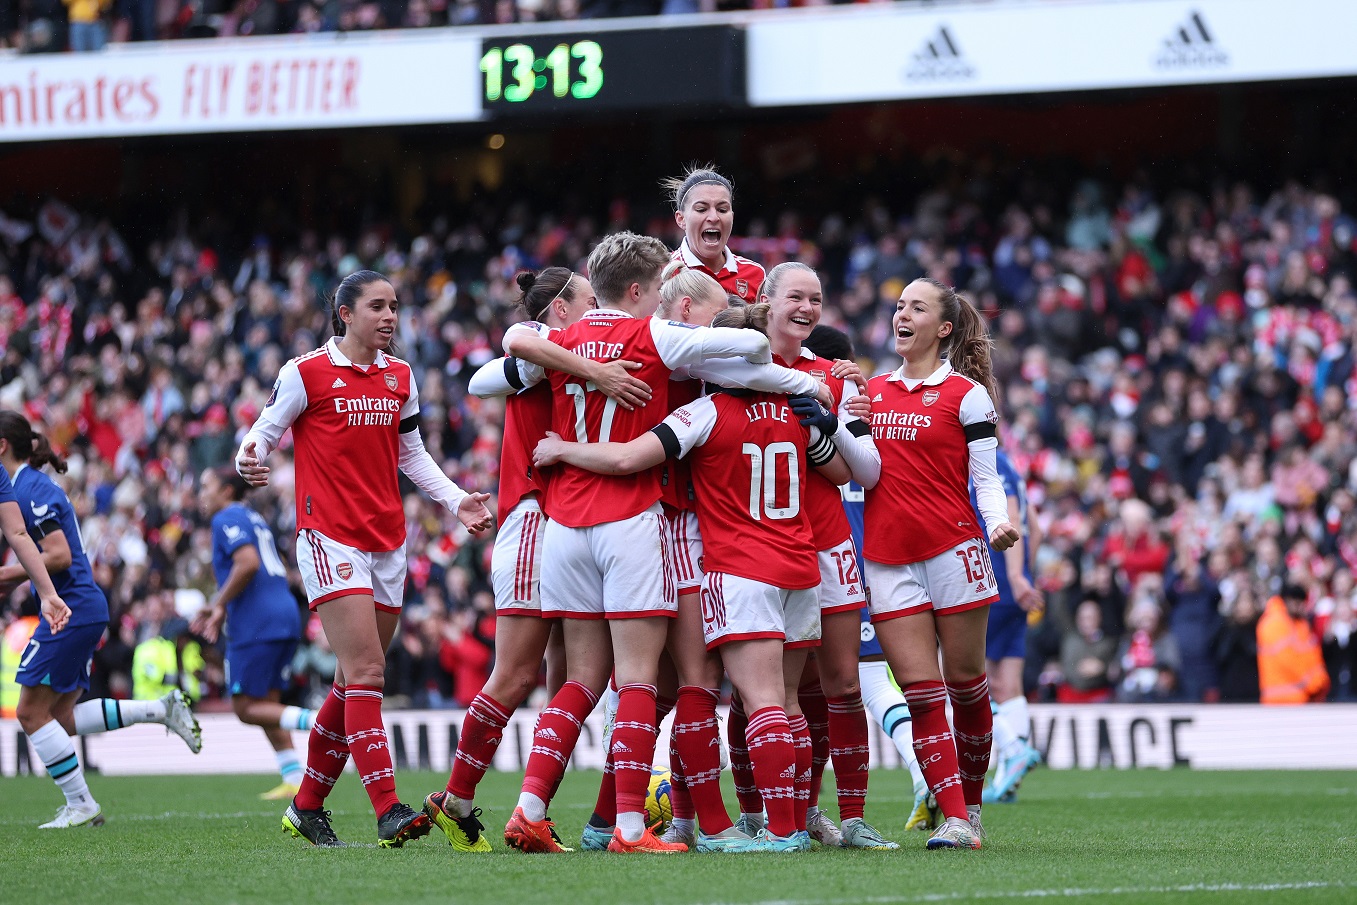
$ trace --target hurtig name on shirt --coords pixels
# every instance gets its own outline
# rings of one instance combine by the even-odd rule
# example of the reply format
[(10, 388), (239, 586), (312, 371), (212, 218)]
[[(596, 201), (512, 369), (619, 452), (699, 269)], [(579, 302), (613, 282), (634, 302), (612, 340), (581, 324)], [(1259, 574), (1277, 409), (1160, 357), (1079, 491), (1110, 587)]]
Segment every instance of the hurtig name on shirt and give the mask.
[(747, 407), (746, 412), (749, 423), (770, 419), (785, 423), (789, 420), (788, 415), (789, 409), (785, 404), (770, 402), (759, 402)]
[(620, 358), (623, 354), (624, 345), (620, 343), (613, 343), (598, 341), (585, 341), (573, 347), (569, 351), (584, 358), (597, 361), (607, 361)]

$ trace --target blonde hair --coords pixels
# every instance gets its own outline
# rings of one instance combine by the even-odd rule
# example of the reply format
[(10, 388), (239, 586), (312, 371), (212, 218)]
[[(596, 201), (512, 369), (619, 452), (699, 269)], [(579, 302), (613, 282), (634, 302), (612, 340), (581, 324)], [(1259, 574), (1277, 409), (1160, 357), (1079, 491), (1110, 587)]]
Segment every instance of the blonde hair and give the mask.
[(761, 302), (757, 304), (729, 308), (718, 313), (713, 320), (711, 327), (726, 327), (740, 329), (753, 329), (767, 335), (770, 313), (770, 304)]
[(815, 269), (804, 263), (795, 261), (788, 261), (777, 265), (767, 272), (759, 292), (760, 298), (772, 299), (777, 297), (778, 287), (785, 276), (794, 271), (807, 272), (819, 279)]
[(674, 313), (674, 307), (685, 296), (696, 300), (725, 295), (725, 290), (716, 280), (707, 273), (686, 267), (682, 261), (673, 260), (662, 271), (660, 293), (662, 301), (659, 310), (664, 317), (671, 317)]
[(593, 250), (588, 259), (589, 279), (598, 298), (611, 305), (620, 301), (630, 286), (639, 283), (646, 283), (657, 275), (669, 260), (670, 251), (659, 239), (624, 231), (604, 237)]

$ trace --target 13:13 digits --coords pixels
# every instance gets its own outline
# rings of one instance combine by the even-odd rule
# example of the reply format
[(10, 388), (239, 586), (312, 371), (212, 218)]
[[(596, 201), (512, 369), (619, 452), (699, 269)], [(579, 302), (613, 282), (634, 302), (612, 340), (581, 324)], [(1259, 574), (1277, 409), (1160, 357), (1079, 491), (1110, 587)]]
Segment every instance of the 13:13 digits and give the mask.
[(521, 102), (529, 99), (535, 92), (549, 90), (557, 98), (573, 97), (581, 100), (595, 97), (604, 85), (603, 50), (597, 41), (586, 41), (559, 44), (543, 57), (539, 57), (530, 45), (519, 43), (487, 49), (481, 59), (480, 68), (484, 75), (485, 100)]

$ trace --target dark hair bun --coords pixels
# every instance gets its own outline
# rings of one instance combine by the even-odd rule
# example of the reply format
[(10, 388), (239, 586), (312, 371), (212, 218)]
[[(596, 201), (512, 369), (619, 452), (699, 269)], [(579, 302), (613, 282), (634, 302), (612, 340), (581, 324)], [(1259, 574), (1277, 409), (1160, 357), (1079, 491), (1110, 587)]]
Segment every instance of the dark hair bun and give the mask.
[(526, 293), (537, 283), (537, 275), (529, 270), (518, 273), (515, 279), (520, 291)]

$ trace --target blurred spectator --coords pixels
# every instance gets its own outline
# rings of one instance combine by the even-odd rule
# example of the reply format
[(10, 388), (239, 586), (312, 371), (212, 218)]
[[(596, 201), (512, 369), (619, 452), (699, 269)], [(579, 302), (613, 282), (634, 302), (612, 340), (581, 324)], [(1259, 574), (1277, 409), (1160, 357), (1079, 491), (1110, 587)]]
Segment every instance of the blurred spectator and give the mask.
[(1257, 628), (1261, 701), (1265, 704), (1290, 704), (1324, 700), (1331, 688), (1319, 642), (1306, 616), (1307, 596), (1305, 589), (1295, 585), (1284, 586), (1281, 594), (1269, 600)]
[(1219, 677), (1220, 701), (1234, 703), (1255, 703), (1259, 701), (1259, 668), (1257, 628), (1260, 614), (1253, 591), (1246, 585), (1240, 589), (1215, 641), (1214, 658)]
[(1109, 671), (1117, 651), (1117, 639), (1104, 634), (1101, 626), (1102, 608), (1097, 600), (1087, 598), (1076, 610), (1074, 631), (1065, 635), (1062, 643), (1060, 656), (1064, 682), (1058, 690), (1058, 700), (1067, 703), (1101, 702), (1109, 700), (1112, 692)]
[(1182, 698), (1189, 701), (1215, 700), (1219, 694), (1219, 681), (1212, 652), (1212, 647), (1220, 627), (1219, 605), (1220, 597), (1219, 587), (1208, 571), (1195, 545), (1180, 542), (1179, 552), (1164, 577), (1165, 599), (1169, 609), (1169, 627), (1179, 646), (1182, 666), (1179, 675), (1179, 686)]
[(1357, 621), (1355, 617), (1352, 597), (1348, 595), (1337, 599), (1334, 610), (1327, 620), (1323, 633), (1322, 646), (1326, 669), (1330, 677), (1332, 686), (1330, 700), (1347, 701), (1357, 700), (1357, 638), (1353, 638), (1357, 630)]
[(107, 43), (107, 30), (102, 18), (103, 12), (110, 6), (110, 0), (63, 0), (68, 10), (70, 49), (75, 52), (101, 51)]
[(1117, 700), (1123, 702), (1161, 702), (1171, 700), (1176, 696), (1181, 657), (1176, 638), (1164, 629), (1161, 608), (1151, 599), (1146, 598), (1133, 604), (1127, 618), (1129, 633), (1119, 645), (1112, 671), (1117, 683)]

